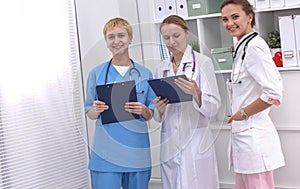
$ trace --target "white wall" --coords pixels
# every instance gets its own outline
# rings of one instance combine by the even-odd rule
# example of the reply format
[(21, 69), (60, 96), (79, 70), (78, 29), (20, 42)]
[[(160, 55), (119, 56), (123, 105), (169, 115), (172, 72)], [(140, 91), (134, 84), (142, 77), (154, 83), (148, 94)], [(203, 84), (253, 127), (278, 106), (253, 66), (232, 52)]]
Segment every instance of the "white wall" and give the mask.
[(286, 162), (286, 166), (275, 171), (275, 183), (280, 186), (288, 188), (300, 188), (300, 181), (299, 177), (300, 173), (300, 128), (300, 103), (299, 99), (300, 93), (299, 83), (300, 79), (300, 71), (286, 71), (280, 73), (283, 79), (284, 87), (284, 92), (283, 101), (280, 107), (273, 107), (271, 112), (271, 116), (278, 130), (282, 145), (282, 147)]
[(103, 27), (106, 21), (113, 17), (119, 16), (119, 11), (118, 0), (113, 0), (107, 1), (103, 6), (103, 1), (97, 0), (88, 0), (90, 1), (82, 0), (76, 0), (76, 6), (77, 16), (79, 28), (79, 35), (81, 55), (83, 70), (84, 77), (86, 80), (87, 75), (91, 68), (99, 64), (99, 62), (103, 62), (110, 57), (110, 53), (107, 49), (105, 43), (102, 32)]
[[(102, 32), (102, 29), (106, 21), (110, 19), (111, 17), (115, 17), (119, 15), (119, 11), (118, 0), (111, 0), (106, 2), (104, 7), (103, 5), (103, 1), (97, 0), (88, 0), (90, 1), (82, 0), (75, 0), (76, 4), (77, 17), (78, 23), (78, 30), (80, 46), (81, 56), (82, 69), (83, 73), (83, 84), (85, 89), (85, 87), (89, 71), (94, 67), (100, 63), (106, 61), (110, 57), (110, 53), (107, 49), (105, 43)], [(94, 128), (95, 122), (87, 119), (88, 133), (88, 137), (89, 139), (88, 144), (92, 144), (91, 142), (93, 138)]]

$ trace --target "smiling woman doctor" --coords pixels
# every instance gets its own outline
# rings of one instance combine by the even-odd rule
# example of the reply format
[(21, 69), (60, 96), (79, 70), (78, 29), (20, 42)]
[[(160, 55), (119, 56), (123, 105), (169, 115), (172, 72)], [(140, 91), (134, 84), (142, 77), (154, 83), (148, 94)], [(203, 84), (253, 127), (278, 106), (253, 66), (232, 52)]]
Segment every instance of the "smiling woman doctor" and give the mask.
[(164, 42), (172, 54), (170, 59), (159, 64), (155, 71), (154, 76), (156, 78), (185, 74), (189, 80), (181, 79), (175, 81), (184, 92), (193, 95), (193, 101), (172, 104), (168, 104), (168, 99), (162, 99), (158, 97), (155, 102), (154, 119), (162, 123), (161, 136), (161, 163), (162, 189), (219, 189), (218, 171), (213, 140), (212, 140), (208, 126), (212, 116), (216, 114), (220, 104), (220, 98), (213, 66), (211, 59), (195, 51), (186, 43), (189, 35), (189, 29), (185, 21), (179, 16), (172, 15), (166, 18), (162, 23), (160, 29)]
[(228, 121), (231, 125), (231, 138), (229, 158), (232, 162), (236, 176), (236, 189), (274, 189), (273, 170), (285, 165), (278, 134), (268, 114), (272, 105), (279, 105), (282, 97), (282, 80), (273, 60), (268, 46), (264, 40), (253, 31), (253, 27), (255, 24), (255, 14), (252, 7), (247, 0), (225, 0), (221, 6), (223, 25), (226, 31), (233, 36), (237, 38), (238, 42), (235, 49), (233, 69), (232, 70), (231, 79), (228, 83), (232, 114)]

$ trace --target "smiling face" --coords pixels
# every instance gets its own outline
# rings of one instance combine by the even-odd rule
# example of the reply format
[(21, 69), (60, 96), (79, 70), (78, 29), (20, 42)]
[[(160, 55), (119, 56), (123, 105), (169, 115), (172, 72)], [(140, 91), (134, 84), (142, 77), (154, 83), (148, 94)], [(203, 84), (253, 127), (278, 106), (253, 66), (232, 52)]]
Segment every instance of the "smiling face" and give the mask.
[(187, 40), (189, 32), (185, 30), (181, 27), (175, 24), (166, 24), (161, 27), (161, 32), (163, 39), (164, 42), (173, 55), (179, 54), (181, 53), (182, 55), (185, 51), (187, 44)]
[(106, 44), (109, 50), (112, 52), (113, 56), (120, 55), (121, 55), (128, 52), (128, 47), (131, 42), (132, 42), (132, 38), (129, 35), (126, 29), (121, 27), (113, 27), (108, 29), (105, 36)]
[(243, 10), (241, 5), (237, 4), (228, 4), (223, 7), (221, 12), (222, 16), (223, 26), (227, 32), (231, 35), (235, 37), (239, 40), (245, 35), (253, 31), (251, 24), (253, 18), (253, 14), (251, 14), (247, 15), (244, 10)]

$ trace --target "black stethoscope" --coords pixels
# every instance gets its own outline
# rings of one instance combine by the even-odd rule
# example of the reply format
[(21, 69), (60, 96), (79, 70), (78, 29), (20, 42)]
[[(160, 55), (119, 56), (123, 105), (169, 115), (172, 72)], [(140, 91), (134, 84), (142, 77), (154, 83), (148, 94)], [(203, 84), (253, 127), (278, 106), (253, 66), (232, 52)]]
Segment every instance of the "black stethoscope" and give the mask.
[[(243, 53), (241, 59), (242, 61), (240, 65), (239, 71), (237, 75), (236, 79), (233, 79), (233, 75), (232, 78), (228, 81), (234, 84), (241, 84), (242, 82), (243, 81), (239, 80), (241, 69), (246, 53), (247, 47), (248, 47), (248, 43), (255, 37), (259, 34), (256, 32), (255, 32), (251, 34), (241, 41), (237, 47), (234, 54), (233, 59), (235, 59), (237, 54), (238, 50), (243, 43), (246, 42), (244, 47), (243, 49)], [(232, 71), (234, 74), (236, 64), (235, 62), (233, 65), (233, 71)]]
[[(193, 59), (192, 76), (191, 77), (192, 79), (195, 72), (196, 64), (195, 58), (195, 54), (192, 48), (191, 51), (191, 52)], [(186, 61), (184, 64), (183, 62), (183, 68), (182, 70), (184, 73), (187, 66), (188, 63)], [(167, 74), (168, 70), (165, 70), (163, 74), (163, 77), (167, 77)]]
[[(132, 80), (132, 72), (135, 71), (138, 75), (138, 86), (139, 90), (135, 91), (139, 94), (144, 93), (143, 89), (142, 91), (141, 88), (141, 74), (139, 70), (135, 67), (135, 64), (133, 60), (131, 58), (130, 60), (133, 66), (132, 67), (131, 69), (130, 67), (129, 74), (129, 80)], [(105, 84), (107, 84), (108, 73), (109, 71), (112, 60), (111, 58), (110, 60), (106, 71), (105, 80)]]

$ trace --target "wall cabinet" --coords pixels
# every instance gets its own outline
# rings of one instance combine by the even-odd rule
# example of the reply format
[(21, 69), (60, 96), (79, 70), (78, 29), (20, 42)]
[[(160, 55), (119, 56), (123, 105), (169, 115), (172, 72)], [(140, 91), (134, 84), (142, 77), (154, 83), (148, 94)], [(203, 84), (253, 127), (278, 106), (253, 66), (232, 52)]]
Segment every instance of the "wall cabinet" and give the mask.
[[(227, 33), (223, 27), (221, 15), (220, 13), (215, 13), (213, 14), (203, 15), (184, 18), (187, 22), (191, 29), (191, 33), (190, 42), (197, 40), (199, 44), (201, 52), (208, 56), (212, 58), (211, 49), (218, 48), (227, 47), (231, 47), (235, 45), (236, 40), (231, 36)], [(274, 30), (279, 31), (278, 17), (283, 16), (296, 15), (300, 15), (300, 4), (296, 6), (282, 7), (259, 9), (256, 10), (256, 25), (253, 30), (257, 31), (266, 41), (268, 33)], [(154, 22), (157, 26), (157, 33), (159, 33), (158, 29), (161, 22), (160, 20)]]

